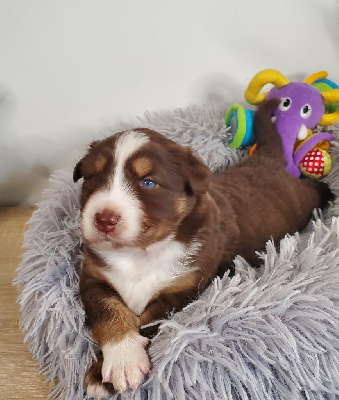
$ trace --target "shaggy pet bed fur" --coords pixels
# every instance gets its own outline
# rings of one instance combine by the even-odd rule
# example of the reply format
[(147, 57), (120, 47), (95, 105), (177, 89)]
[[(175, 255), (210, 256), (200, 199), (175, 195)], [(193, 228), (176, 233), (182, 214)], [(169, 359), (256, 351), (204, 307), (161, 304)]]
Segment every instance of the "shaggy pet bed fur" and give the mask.
[[(235, 276), (215, 280), (200, 298), (162, 323), (159, 334), (152, 340), (149, 352), (154, 367), (148, 379), (137, 391), (114, 396), (125, 400), (158, 399), (261, 399), (339, 399), (339, 230), (338, 203), (334, 203), (323, 215), (318, 215), (301, 234), (285, 237), (278, 249), (270, 241), (262, 258), (262, 268), (256, 271), (240, 257), (235, 259)], [(83, 383), (85, 372), (98, 351), (85, 324), (85, 317), (78, 293), (78, 275), (83, 258), (81, 243), (79, 202), (80, 185), (72, 183), (72, 170), (62, 170), (54, 175), (42, 201), (32, 217), (24, 241), (25, 254), (16, 281), (22, 313), (21, 324), (33, 355), (40, 363), (41, 371), (52, 383), (51, 397), (74, 400), (85, 398)], [(148, 114), (141, 120), (115, 127), (114, 131), (142, 126), (153, 128), (180, 143), (191, 145), (202, 157), (212, 170), (230, 167), (246, 155), (244, 151), (230, 150), (227, 145), (227, 134), (223, 121), (226, 110), (224, 106), (210, 104), (206, 106), (179, 110), (164, 115)], [(339, 145), (335, 143), (331, 152), (334, 162), (334, 168), (326, 180), (337, 195), (339, 194)], [(339, 128), (333, 128), (334, 135), (339, 142)]]

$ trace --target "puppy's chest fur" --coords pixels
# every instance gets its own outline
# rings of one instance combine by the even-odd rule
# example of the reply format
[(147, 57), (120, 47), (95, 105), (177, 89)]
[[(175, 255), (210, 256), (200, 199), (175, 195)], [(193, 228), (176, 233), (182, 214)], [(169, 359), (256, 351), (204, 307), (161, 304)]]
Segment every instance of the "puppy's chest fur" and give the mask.
[(192, 264), (199, 249), (200, 245), (195, 240), (188, 246), (173, 239), (163, 240), (150, 246), (145, 250), (134, 248), (128, 248), (111, 251), (96, 251), (99, 256), (103, 259), (106, 265), (103, 270), (102, 273), (107, 280), (121, 296), (125, 303), (135, 314), (140, 315), (144, 310), (151, 299), (159, 292), (165, 288), (170, 286), (174, 281), (192, 271)]

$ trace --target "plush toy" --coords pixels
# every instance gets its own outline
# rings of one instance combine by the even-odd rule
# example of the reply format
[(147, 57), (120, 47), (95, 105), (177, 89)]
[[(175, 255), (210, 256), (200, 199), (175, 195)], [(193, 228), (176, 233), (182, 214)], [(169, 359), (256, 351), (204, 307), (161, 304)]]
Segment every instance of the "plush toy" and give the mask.
[(225, 121), (226, 125), (231, 127), (234, 134), (229, 144), (230, 147), (233, 148), (245, 147), (254, 144), (253, 124), (255, 111), (253, 110), (246, 109), (242, 106), (238, 104), (234, 104), (228, 111)]
[[(339, 89), (339, 86), (335, 83), (327, 78), (327, 74), (324, 70), (310, 77), (308, 79), (313, 77), (317, 78), (311, 84), (321, 92), (329, 91), (330, 90), (335, 89)], [(337, 104), (325, 104), (325, 112), (328, 113), (332, 113), (338, 110), (339, 109), (339, 105)]]
[[(327, 152), (330, 142), (334, 138), (327, 132), (312, 133), (311, 129), (318, 125), (330, 125), (339, 120), (339, 110), (335, 109), (332, 113), (325, 114), (325, 104), (331, 104), (333, 109), (334, 105), (339, 102), (339, 88), (334, 87), (324, 80), (327, 76), (327, 72), (321, 72), (313, 75), (302, 82), (291, 82), (279, 72), (274, 70), (265, 70), (260, 72), (251, 80), (245, 92), (245, 98), (249, 104), (256, 105), (269, 98), (280, 98), (281, 102), (275, 111), (273, 118), (282, 141), (288, 171), (295, 177), (299, 177), (302, 171), (306, 175), (318, 178), (329, 172), (331, 164), (331, 160)], [(242, 111), (242, 106), (234, 105), (227, 114), (225, 121), (227, 126), (231, 125), (232, 120), (236, 119), (234, 137), (230, 144), (231, 147), (236, 147), (253, 144), (253, 115), (247, 119), (249, 109)], [(268, 83), (272, 84), (276, 87), (265, 93), (260, 93), (261, 89)], [(320, 151), (315, 155), (320, 160), (314, 160), (309, 153), (316, 149)]]

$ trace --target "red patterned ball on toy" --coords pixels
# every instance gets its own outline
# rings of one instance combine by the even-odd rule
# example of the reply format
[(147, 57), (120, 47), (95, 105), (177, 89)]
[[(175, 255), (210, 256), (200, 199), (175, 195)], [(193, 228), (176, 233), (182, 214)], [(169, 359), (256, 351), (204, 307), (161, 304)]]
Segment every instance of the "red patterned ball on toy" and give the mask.
[(326, 150), (318, 148), (314, 148), (305, 155), (300, 164), (300, 169), (302, 173), (306, 176), (317, 179), (327, 175), (331, 169), (332, 165), (332, 160), (329, 154)]

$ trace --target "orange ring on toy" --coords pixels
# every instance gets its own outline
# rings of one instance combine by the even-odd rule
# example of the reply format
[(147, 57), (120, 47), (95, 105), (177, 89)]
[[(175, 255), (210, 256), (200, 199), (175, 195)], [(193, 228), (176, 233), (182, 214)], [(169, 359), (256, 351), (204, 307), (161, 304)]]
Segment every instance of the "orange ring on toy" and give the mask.
[(256, 150), (258, 146), (257, 147), (257, 143), (254, 143), (251, 147), (248, 153), (249, 156), (252, 156)]

